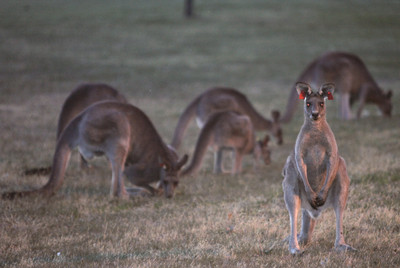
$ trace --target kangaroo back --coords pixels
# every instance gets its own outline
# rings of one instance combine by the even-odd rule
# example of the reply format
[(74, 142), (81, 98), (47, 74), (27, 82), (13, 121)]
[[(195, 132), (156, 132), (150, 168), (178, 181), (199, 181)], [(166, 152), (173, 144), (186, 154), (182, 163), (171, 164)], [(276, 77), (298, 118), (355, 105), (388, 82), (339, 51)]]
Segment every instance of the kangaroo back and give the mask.
[(114, 88), (106, 84), (82, 84), (72, 91), (65, 101), (62, 107), (58, 122), (57, 131), (57, 140), (64, 129), (72, 119), (76, 117), (80, 113), (88, 107), (93, 104), (100, 101), (115, 101), (123, 103), (127, 103), (127, 99)]
[(171, 146), (175, 148), (175, 149), (179, 149), (180, 146), (184, 135), (187, 128), (189, 124), (191, 119), (194, 117), (196, 112), (197, 106), (201, 97), (201, 95), (196, 98), (189, 104), (181, 115), (179, 119), (178, 123), (175, 129), (175, 130), (171, 144)]

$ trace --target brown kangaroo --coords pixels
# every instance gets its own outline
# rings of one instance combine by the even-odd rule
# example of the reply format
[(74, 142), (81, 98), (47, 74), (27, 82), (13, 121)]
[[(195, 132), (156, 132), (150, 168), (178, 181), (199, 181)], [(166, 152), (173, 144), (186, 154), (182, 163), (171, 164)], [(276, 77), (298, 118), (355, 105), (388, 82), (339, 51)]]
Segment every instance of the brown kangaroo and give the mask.
[[(335, 83), (337, 89), (340, 93), (339, 108), (341, 118), (347, 120), (352, 118), (351, 107), (355, 101), (359, 100), (359, 106), (357, 112), (357, 118), (360, 118), (363, 108), (366, 103), (372, 103), (376, 104), (384, 115), (390, 117), (392, 108), (391, 100), (392, 92), (384, 93), (379, 87), (363, 62), (359, 57), (353, 54), (342, 52), (331, 52), (323, 55), (311, 62), (301, 74), (297, 81), (302, 81), (311, 84), (319, 85), (326, 81)], [(297, 106), (297, 97), (296, 86), (293, 86), (289, 95), (286, 110), (280, 121), (287, 124), (292, 118)]]
[[(290, 223), (291, 231), (289, 239), (289, 250), (293, 255), (302, 253), (299, 247), (299, 243), (306, 244), (310, 242), (316, 221), (322, 211), (329, 207), (333, 207), (336, 215), (336, 232), (335, 249), (339, 251), (356, 250), (345, 243), (343, 232), (343, 215), (348, 195), (350, 180), (348, 176), (345, 162), (343, 158), (339, 156), (337, 145), (334, 135), (326, 120), (325, 99), (333, 99), (334, 85), (330, 83), (322, 85), (319, 91), (313, 92), (310, 86), (305, 83), (296, 83), (296, 89), (301, 99), (304, 99), (304, 123), (297, 138), (294, 150), (287, 159), (283, 172), (284, 179), (282, 184), (286, 206), (290, 216)], [(300, 207), (302, 211), (302, 227), (298, 242), (297, 231), (297, 218)]]
[(128, 197), (127, 195), (144, 194), (136, 189), (125, 189), (123, 178), (124, 166), (126, 170), (128, 179), (135, 185), (146, 188), (152, 193), (157, 191), (148, 184), (159, 181), (164, 189), (165, 196), (169, 198), (173, 196), (174, 190), (179, 181), (178, 172), (188, 159), (187, 155), (178, 161), (177, 154), (164, 143), (148, 117), (139, 109), (132, 105), (115, 102), (98, 102), (85, 110), (72, 120), (62, 132), (57, 142), (51, 173), (49, 180), (41, 189), (29, 191), (5, 193), (2, 198), (13, 198), (38, 193), (47, 196), (51, 196), (61, 187), (72, 149), (78, 147), (80, 153), (87, 159), (91, 159), (95, 156), (105, 155), (111, 164), (112, 173), (111, 196)]
[(212, 114), (207, 121), (202, 129), (197, 141), (193, 158), (189, 166), (182, 171), (181, 176), (185, 176), (197, 173), (200, 168), (202, 161), (208, 147), (212, 145), (214, 152), (214, 173), (218, 173), (225, 172), (222, 166), (223, 150), (232, 150), (234, 154), (234, 161), (232, 165), (232, 175), (240, 173), (242, 169), (242, 159), (245, 154), (253, 153), (255, 160), (255, 166), (262, 155), (265, 164), (270, 164), (270, 153), (268, 146), (269, 136), (267, 135), (263, 141), (256, 141), (253, 126), (251, 120), (247, 115), (243, 115), (232, 111), (225, 111)]
[(210, 115), (216, 112), (229, 111), (234, 111), (248, 116), (251, 120), (255, 130), (257, 131), (266, 130), (271, 131), (276, 138), (279, 145), (283, 142), (282, 132), (279, 121), (279, 111), (272, 111), (273, 121), (265, 118), (255, 110), (255, 109), (248, 100), (246, 96), (235, 89), (231, 88), (215, 87), (204, 92), (197, 97), (189, 104), (181, 115), (174, 133), (173, 139), (171, 144), (174, 148), (179, 149), (181, 143), (185, 132), (192, 118), (196, 116), (198, 126), (202, 128)]
[[(114, 101), (122, 103), (128, 103), (125, 97), (114, 88), (106, 84), (98, 83), (86, 83), (88, 84), (83, 84), (74, 89), (66, 99), (63, 104), (60, 115), (58, 121), (56, 138), (58, 139), (62, 132), (72, 119), (76, 117), (80, 113), (88, 107), (93, 104), (97, 102), (104, 101)], [(51, 171), (51, 167), (47, 167), (43, 168), (34, 168), (25, 170), (25, 175), (33, 175), (37, 174), (44, 175), (48, 175)], [(81, 168), (87, 168), (88, 164), (86, 160), (81, 156)]]

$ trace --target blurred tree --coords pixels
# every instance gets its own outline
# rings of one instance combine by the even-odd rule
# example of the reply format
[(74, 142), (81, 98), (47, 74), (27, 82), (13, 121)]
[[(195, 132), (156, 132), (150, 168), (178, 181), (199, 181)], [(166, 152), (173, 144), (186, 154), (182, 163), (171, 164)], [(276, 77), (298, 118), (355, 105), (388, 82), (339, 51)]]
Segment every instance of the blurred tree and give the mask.
[(185, 17), (189, 18), (193, 16), (193, 0), (184, 0), (184, 13)]

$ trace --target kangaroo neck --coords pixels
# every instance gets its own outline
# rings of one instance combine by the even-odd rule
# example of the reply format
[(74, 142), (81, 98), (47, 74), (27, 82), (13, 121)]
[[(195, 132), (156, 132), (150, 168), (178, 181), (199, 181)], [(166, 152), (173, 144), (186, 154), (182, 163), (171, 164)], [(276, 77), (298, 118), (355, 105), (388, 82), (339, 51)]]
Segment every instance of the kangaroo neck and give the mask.
[(318, 119), (319, 120), (314, 120), (310, 118), (306, 117), (303, 124), (303, 128), (312, 129), (324, 130), (325, 129), (328, 127), (329, 127), (327, 122), (325, 116)]
[(260, 114), (257, 112), (255, 111), (248, 114), (250, 117), (253, 125), (256, 130), (270, 130), (272, 127), (272, 121), (269, 120), (265, 118)]

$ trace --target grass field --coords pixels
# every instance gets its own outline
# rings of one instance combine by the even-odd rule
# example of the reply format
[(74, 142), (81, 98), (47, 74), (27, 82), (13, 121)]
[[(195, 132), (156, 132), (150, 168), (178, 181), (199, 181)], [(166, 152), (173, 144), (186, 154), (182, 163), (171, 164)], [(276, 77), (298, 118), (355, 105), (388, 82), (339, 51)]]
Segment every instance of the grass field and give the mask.
[[(400, 36), (399, 1), (263, 1), (215, 0), (195, 1), (195, 18), (186, 21), (183, 16), (183, 1), (173, 0), (66, 1), (58, 0), (18, 1), (2, 0), (0, 7), (0, 192), (38, 187), (47, 181), (47, 176), (23, 176), (24, 168), (49, 166), (54, 152), (57, 120), (63, 101), (72, 89), (82, 82), (105, 82), (119, 89), (131, 102), (147, 113), (166, 142), (170, 142), (179, 115), (192, 98), (209, 87), (220, 85), (236, 87), (245, 93), (257, 109), (268, 117), (273, 109), (284, 110), (290, 88), (306, 64), (319, 55), (329, 50), (341, 50), (359, 54), (381, 87), (394, 90), (392, 119), (381, 118), (373, 104), (366, 107), (367, 114), (361, 120), (345, 122), (338, 120), (336, 102), (328, 104), (328, 120), (336, 136), (340, 152), (347, 162), (351, 185), (344, 223), (346, 241), (359, 251), (340, 255), (332, 250), (335, 238), (334, 213), (328, 210), (318, 221), (313, 240), (301, 257), (292, 257), (282, 241), (289, 233), (289, 217), (283, 200), (281, 171), (303, 121), (301, 108), (292, 121), (283, 127), (285, 143), (279, 147), (272, 141), (272, 163), (254, 173), (250, 156), (245, 159), (244, 172), (236, 177), (212, 174), (212, 154), (208, 154), (200, 174), (195, 178), (182, 180), (173, 199), (160, 197), (117, 200), (109, 197), (111, 171), (103, 158), (94, 161), (95, 169), (89, 173), (81, 172), (76, 152), (72, 157), (62, 189), (51, 199), (35, 197), (10, 201), (0, 200), (0, 267), (313, 267), (400, 267)], [(192, 153), (199, 130), (192, 122), (180, 153)]]

